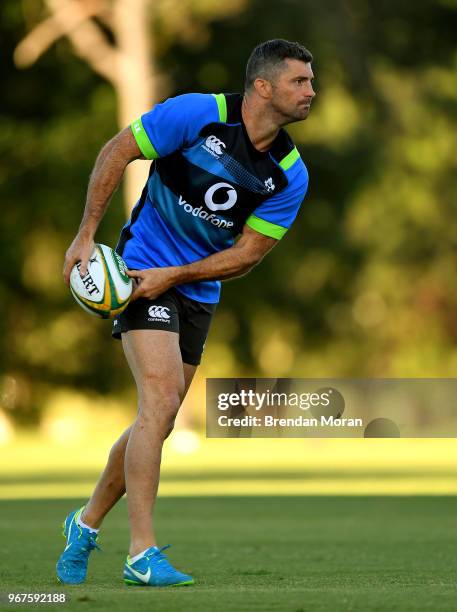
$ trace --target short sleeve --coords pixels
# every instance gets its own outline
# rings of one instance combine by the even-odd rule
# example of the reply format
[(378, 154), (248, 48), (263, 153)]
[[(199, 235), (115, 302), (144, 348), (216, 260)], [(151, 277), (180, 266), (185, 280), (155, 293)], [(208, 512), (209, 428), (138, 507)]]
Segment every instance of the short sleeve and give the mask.
[(148, 159), (155, 159), (166, 156), (194, 141), (197, 137), (202, 127), (206, 124), (220, 120), (219, 100), (217, 95), (192, 93), (168, 99), (164, 102), (155, 106), (152, 110), (144, 114), (130, 125), (135, 139), (143, 155)]
[(282, 238), (291, 226), (295, 219), (306, 194), (308, 186), (308, 173), (306, 167), (301, 158), (298, 158), (291, 167), (285, 171), (288, 180), (288, 184), (286, 188), (277, 194), (266, 200), (253, 212), (246, 222), (249, 227), (262, 234), (278, 240)]

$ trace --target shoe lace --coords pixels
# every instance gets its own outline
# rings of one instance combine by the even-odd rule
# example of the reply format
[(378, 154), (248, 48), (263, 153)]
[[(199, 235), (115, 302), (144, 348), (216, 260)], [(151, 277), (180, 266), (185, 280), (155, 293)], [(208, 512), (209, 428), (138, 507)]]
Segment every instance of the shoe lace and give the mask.
[(171, 546), (172, 545), (168, 544), (164, 546), (153, 552), (152, 552), (145, 556), (148, 560), (152, 558), (153, 557), (159, 561), (168, 561), (166, 555), (161, 551), (163, 551), (171, 547)]
[(94, 549), (96, 549), (99, 551), (101, 551), (101, 547), (98, 545), (96, 541), (97, 537), (96, 535), (90, 535), (88, 538), (88, 551), (90, 551)]
[(77, 548), (71, 549), (67, 557), (67, 561), (76, 563), (80, 562), (81, 558), (81, 551), (89, 553), (94, 549), (101, 551), (100, 546), (96, 543), (97, 535), (91, 534), (85, 538), (85, 543)]

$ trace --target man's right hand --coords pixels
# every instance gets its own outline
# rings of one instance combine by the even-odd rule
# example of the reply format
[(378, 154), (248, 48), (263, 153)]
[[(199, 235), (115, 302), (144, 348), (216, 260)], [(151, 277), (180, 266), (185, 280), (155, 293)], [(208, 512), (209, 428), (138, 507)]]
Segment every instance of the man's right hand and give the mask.
[(64, 281), (68, 287), (70, 283), (70, 275), (74, 265), (79, 261), (81, 262), (80, 271), (81, 277), (84, 277), (87, 271), (87, 266), (95, 246), (93, 239), (78, 234), (66, 252), (63, 273)]

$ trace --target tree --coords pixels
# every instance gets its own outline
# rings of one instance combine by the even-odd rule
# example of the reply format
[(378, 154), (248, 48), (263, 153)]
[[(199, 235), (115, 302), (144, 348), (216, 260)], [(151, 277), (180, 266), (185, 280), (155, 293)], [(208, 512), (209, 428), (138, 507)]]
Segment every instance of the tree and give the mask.
[[(156, 97), (154, 73), (154, 62), (149, 34), (150, 0), (115, 0), (111, 5), (103, 0), (45, 0), (45, 5), (51, 14), (34, 27), (17, 46), (14, 57), (18, 67), (29, 67), (57, 40), (64, 35), (68, 37), (76, 54), (87, 62), (91, 68), (110, 82), (115, 89), (118, 101), (118, 126), (124, 127), (151, 106)], [(127, 170), (125, 185), (125, 199), (126, 211), (133, 204), (138, 193), (138, 186), (144, 182), (145, 174), (144, 164), (131, 164)], [(115, 43), (109, 42), (106, 27), (112, 34)]]
[[(87, 62), (92, 69), (112, 84), (118, 100), (118, 126), (123, 128), (149, 108), (166, 90), (166, 80), (158, 72), (151, 42), (151, 22), (155, 11), (165, 43), (171, 35), (192, 41), (205, 35), (204, 24), (209, 19), (239, 11), (244, 5), (246, 0), (236, 0), (216, 6), (197, 0), (189, 0), (180, 4), (178, 16), (167, 0), (111, 0), (44, 0), (44, 4), (49, 13), (22, 40), (15, 49), (14, 59), (17, 66), (23, 68), (31, 66), (61, 37), (68, 38), (76, 55)], [(146, 165), (139, 163), (129, 164), (124, 184), (125, 206), (128, 215), (146, 178)]]

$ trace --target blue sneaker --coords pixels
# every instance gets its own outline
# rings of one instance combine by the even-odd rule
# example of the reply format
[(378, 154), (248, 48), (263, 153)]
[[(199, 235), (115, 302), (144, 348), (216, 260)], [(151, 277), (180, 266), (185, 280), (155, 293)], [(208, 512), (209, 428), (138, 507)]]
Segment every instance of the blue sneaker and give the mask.
[(149, 548), (141, 558), (132, 564), (129, 555), (124, 568), (124, 581), (127, 585), (150, 586), (160, 587), (161, 586), (182, 586), (194, 584), (192, 576), (184, 574), (174, 569), (168, 561), (166, 556), (162, 551), (170, 547), (170, 544), (161, 548), (155, 547)]
[(63, 535), (67, 540), (66, 546), (56, 565), (57, 577), (60, 582), (68, 584), (78, 584), (83, 582), (86, 577), (89, 554), (95, 548), (100, 549), (96, 543), (97, 535), (89, 530), (78, 525), (77, 520), (84, 509), (84, 506), (79, 509), (74, 511), (68, 515), (63, 523)]

